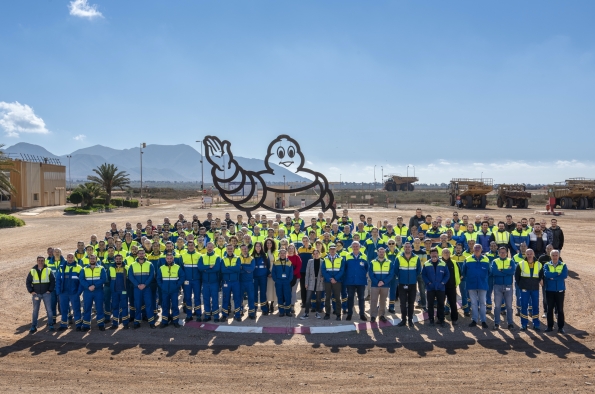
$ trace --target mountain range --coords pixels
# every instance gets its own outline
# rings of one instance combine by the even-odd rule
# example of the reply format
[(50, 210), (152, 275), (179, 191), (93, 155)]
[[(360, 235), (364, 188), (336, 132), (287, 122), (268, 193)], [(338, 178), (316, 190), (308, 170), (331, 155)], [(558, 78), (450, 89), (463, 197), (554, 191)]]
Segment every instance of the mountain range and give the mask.
[[(201, 182), (201, 154), (192, 147), (186, 144), (172, 145), (160, 145), (152, 144), (143, 149), (143, 181)], [(115, 164), (119, 169), (127, 172), (132, 181), (140, 180), (140, 147), (119, 150), (101, 145), (96, 145), (71, 152), (70, 162), (70, 175), (73, 180), (85, 180), (88, 175), (94, 174), (92, 170), (104, 163)], [(21, 154), (33, 155), (46, 158), (59, 159), (67, 168), (67, 178), (69, 160), (67, 155), (58, 156), (51, 153), (41, 146), (28, 143), (20, 142), (14, 145), (4, 149), (4, 153), (14, 158), (19, 158)], [(283, 182), (285, 174), (285, 182), (299, 182), (308, 181), (308, 179), (295, 174), (282, 167), (270, 165), (275, 171), (275, 175), (264, 175), (264, 180), (270, 182)], [(244, 169), (252, 171), (259, 171), (265, 169), (263, 160), (233, 156)], [(204, 183), (212, 183), (211, 166), (206, 159), (204, 165)]]

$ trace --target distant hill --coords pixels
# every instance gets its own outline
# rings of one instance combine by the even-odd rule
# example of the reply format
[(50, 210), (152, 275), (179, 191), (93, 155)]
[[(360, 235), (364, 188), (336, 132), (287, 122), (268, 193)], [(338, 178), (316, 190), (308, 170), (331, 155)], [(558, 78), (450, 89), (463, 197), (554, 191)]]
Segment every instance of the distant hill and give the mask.
[[(143, 181), (151, 181), (192, 182), (201, 180), (201, 154), (191, 146), (184, 144), (178, 145), (148, 145), (143, 151)], [(96, 145), (71, 152), (70, 173), (73, 180), (82, 180), (92, 174), (92, 170), (103, 163), (113, 163), (121, 170), (128, 172), (132, 181), (140, 180), (140, 147), (119, 150), (100, 145)], [(68, 160), (67, 155), (59, 156), (55, 155), (38, 145), (20, 142), (3, 150), (14, 157), (24, 154), (60, 159), (62, 164), (68, 166)], [(265, 180), (271, 182), (284, 182), (283, 175), (285, 175), (286, 182), (301, 182), (309, 180), (278, 166), (274, 166), (276, 175), (265, 175)], [(265, 169), (263, 160), (235, 156), (235, 158), (244, 169), (258, 171)], [(212, 183), (211, 166), (205, 159), (204, 168), (204, 183)]]

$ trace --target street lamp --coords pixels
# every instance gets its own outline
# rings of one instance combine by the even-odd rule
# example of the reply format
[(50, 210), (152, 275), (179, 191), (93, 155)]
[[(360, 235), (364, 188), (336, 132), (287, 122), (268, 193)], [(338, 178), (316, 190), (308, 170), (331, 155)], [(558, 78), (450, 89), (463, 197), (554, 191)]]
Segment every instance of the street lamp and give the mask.
[(381, 166), (381, 182), (384, 182), (383, 170), (383, 166)]
[(70, 172), (71, 165), (70, 164), (70, 160), (72, 157), (72, 155), (67, 155), (68, 161), (69, 179), (69, 187), (72, 192), (71, 170)]
[(143, 153), (143, 148), (146, 148), (146, 142), (145, 144), (144, 142), (140, 144), (140, 202), (142, 206), (142, 196), (143, 178), (142, 165), (143, 161), (142, 160), (143, 156), (142, 156), (144, 152)]
[(283, 175), (284, 183), (284, 190), (286, 186), (286, 177), (287, 176)]
[(374, 189), (376, 186), (376, 182), (375, 171), (376, 165), (374, 165)]
[(203, 161), (203, 145), (201, 140), (198, 140), (195, 142), (200, 143), (201, 151), (201, 157), (200, 161), (201, 167), (201, 191), (203, 191), (204, 185), (204, 180)]

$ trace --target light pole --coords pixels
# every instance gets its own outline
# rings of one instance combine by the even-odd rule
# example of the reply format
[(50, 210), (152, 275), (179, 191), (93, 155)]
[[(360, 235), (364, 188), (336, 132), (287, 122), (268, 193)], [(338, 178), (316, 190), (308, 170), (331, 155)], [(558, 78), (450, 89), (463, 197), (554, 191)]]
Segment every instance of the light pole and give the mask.
[[(409, 189), (409, 182), (407, 179), (407, 192)], [(410, 166), (411, 165), (407, 165), (407, 178), (408, 176), (408, 169)]]
[(483, 182), (483, 170), (481, 173), (481, 179)]
[(195, 142), (200, 143), (201, 151), (201, 158), (200, 162), (201, 166), (201, 191), (205, 190), (204, 189), (204, 180), (203, 161), (203, 145), (201, 140), (198, 140)]
[(286, 186), (286, 177), (287, 176), (283, 175), (284, 183), (284, 190)]
[(383, 166), (381, 166), (381, 183), (384, 182), (383, 170)]
[(374, 189), (376, 186), (376, 182), (375, 171), (376, 165), (374, 165)]
[(67, 155), (68, 161), (69, 179), (69, 187), (72, 192), (71, 170), (70, 172), (71, 165), (70, 164), (70, 163), (72, 156), (73, 155)]
[(146, 148), (146, 142), (145, 144), (144, 142), (140, 144), (140, 202), (142, 206), (142, 191), (143, 183), (142, 168), (143, 148)]
[(415, 178), (415, 166), (411, 166), (413, 167), (413, 171), (414, 171), (413, 175)]

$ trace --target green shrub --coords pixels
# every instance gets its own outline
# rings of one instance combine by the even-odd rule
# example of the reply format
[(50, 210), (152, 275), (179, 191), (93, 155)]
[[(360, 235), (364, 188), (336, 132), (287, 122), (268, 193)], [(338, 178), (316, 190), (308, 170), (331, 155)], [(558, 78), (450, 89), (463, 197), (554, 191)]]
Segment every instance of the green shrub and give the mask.
[(124, 207), (137, 208), (138, 208), (139, 204), (139, 201), (137, 200), (125, 200), (123, 204)]
[(22, 220), (18, 218), (11, 215), (0, 214), (0, 228), (19, 227), (24, 226), (26, 223)]
[(91, 209), (87, 209), (75, 207), (69, 207), (64, 209), (64, 212), (74, 214), (89, 214), (93, 211)]
[(78, 192), (79, 191), (75, 191), (71, 193), (69, 197), (69, 201), (74, 204), (79, 204), (83, 201), (83, 197), (82, 193)]
[(117, 207), (122, 207), (124, 202), (124, 199), (122, 198), (112, 198), (111, 200), (111, 204)]
[(105, 205), (106, 201), (105, 198), (98, 197), (94, 199), (93, 200), (93, 205)]

